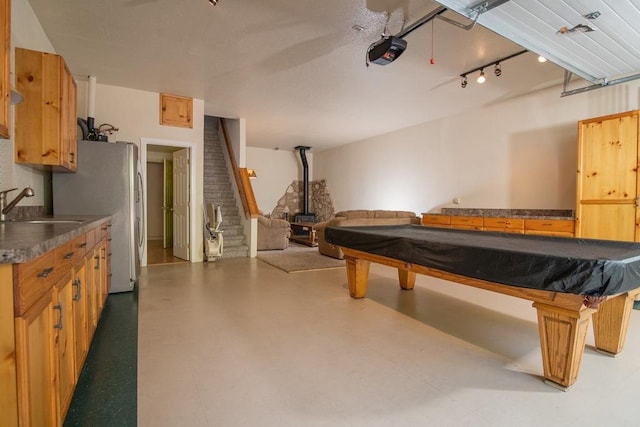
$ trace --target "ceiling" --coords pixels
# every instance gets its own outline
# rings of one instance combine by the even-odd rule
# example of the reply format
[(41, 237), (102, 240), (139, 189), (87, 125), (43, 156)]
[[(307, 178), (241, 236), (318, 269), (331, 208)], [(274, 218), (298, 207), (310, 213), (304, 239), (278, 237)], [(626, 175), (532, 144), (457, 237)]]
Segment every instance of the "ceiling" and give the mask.
[[(479, 25), (467, 31), (437, 18), (404, 37), (409, 46), (399, 59), (388, 65), (365, 64), (365, 54), (370, 44), (380, 38), (388, 18), (387, 34), (395, 34), (441, 5), (431, 0), (269, 0), (219, 0), (217, 6), (211, 6), (207, 0), (28, 0), (57, 53), (62, 54), (79, 81), (95, 75), (99, 83), (199, 98), (205, 100), (205, 115), (246, 119), (248, 146), (287, 149), (300, 145), (310, 146), (316, 151), (360, 140), (479, 107), (563, 82), (563, 69), (551, 63), (538, 64), (536, 54), (529, 52), (502, 63), (502, 76), (495, 77), (491, 65), (485, 85), (475, 84), (475, 73), (469, 75), (469, 85), (463, 90), (460, 85), (460, 74), (522, 50), (521, 46)], [(466, 25), (470, 20), (452, 10), (443, 15)], [(464, 14), (466, 1), (457, 1), (457, 5)], [(359, 31), (352, 28), (356, 24), (364, 28)]]

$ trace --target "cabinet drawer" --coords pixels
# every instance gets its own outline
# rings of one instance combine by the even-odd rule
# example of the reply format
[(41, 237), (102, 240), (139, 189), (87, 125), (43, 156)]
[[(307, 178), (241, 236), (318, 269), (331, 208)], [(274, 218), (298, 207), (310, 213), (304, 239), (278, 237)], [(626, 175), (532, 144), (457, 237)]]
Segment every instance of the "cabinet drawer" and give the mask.
[(449, 215), (427, 214), (422, 214), (422, 225), (431, 226), (438, 226), (442, 227), (443, 226), (448, 227), (451, 223), (451, 218)]
[(509, 231), (511, 230), (516, 231), (520, 231), (524, 230), (524, 219), (520, 218), (504, 218), (488, 217), (484, 217), (484, 226), (486, 230), (493, 229), (503, 229)]
[(100, 229), (94, 228), (85, 233), (85, 243), (86, 241), (85, 252), (87, 253), (93, 249), (96, 243), (96, 231)]
[(56, 263), (56, 251), (51, 251), (44, 255), (22, 264), (14, 264), (13, 270), (14, 280), (14, 308), (16, 316), (20, 316), (25, 313), (28, 308), (53, 287), (60, 275)]
[(479, 230), (482, 229), (484, 221), (483, 222), (483, 217), (456, 216), (455, 216), (451, 216), (451, 224), (452, 228), (475, 229)]
[(551, 231), (529, 230), (525, 230), (525, 234), (530, 235), (550, 236), (553, 237), (565, 237), (570, 238), (574, 237), (574, 233), (567, 232)]
[(98, 241), (102, 240), (107, 237), (109, 233), (110, 225), (110, 223), (106, 222), (97, 227), (96, 230), (97, 234), (96, 241)]
[(525, 219), (525, 230), (556, 232), (567, 233), (574, 233), (574, 220), (559, 220), (529, 219)]

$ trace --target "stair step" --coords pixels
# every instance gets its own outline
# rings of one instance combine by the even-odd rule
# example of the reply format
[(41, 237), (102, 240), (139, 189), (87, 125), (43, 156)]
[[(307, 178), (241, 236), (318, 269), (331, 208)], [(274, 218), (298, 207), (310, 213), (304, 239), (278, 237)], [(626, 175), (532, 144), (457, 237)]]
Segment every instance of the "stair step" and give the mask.
[(222, 223), (220, 228), (224, 231), (224, 243), (223, 258), (246, 257), (249, 249), (246, 243), (245, 232), (240, 214), (232, 181), (233, 177), (228, 168), (227, 157), (223, 148), (224, 143), (220, 137), (218, 126), (218, 119), (205, 117), (205, 126), (204, 135), (205, 143), (204, 148), (203, 193), (205, 202), (212, 202), (222, 210)]

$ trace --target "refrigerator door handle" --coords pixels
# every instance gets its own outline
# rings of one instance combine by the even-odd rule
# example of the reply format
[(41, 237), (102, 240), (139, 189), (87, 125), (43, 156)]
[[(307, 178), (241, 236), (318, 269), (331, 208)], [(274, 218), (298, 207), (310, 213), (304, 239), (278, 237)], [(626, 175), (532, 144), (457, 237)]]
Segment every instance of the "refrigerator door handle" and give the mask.
[(137, 221), (138, 219), (138, 245), (140, 249), (140, 256), (142, 259), (142, 251), (144, 243), (145, 238), (144, 205), (143, 203), (144, 199), (144, 193), (142, 175), (140, 171), (138, 171), (138, 186), (139, 202), (138, 207), (139, 211)]

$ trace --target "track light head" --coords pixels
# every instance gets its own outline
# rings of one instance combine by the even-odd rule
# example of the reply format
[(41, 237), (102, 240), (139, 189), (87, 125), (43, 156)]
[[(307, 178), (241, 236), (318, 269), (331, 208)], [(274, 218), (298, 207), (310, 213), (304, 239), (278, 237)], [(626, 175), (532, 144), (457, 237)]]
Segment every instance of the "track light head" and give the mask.
[(208, 0), (211, 5), (213, 6), (217, 5), (218, 1), (219, 0)]
[(502, 72), (501, 68), (501, 64), (499, 62), (495, 64), (494, 71), (495, 76), (497, 77), (501, 76)]
[(480, 71), (480, 74), (477, 79), (477, 83), (482, 84), (486, 81), (486, 77), (482, 68)]
[(461, 88), (466, 88), (466, 87), (468, 83), (466, 75), (463, 75), (461, 78)]

